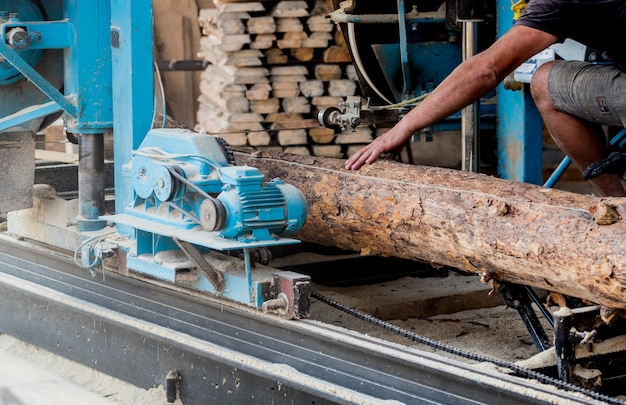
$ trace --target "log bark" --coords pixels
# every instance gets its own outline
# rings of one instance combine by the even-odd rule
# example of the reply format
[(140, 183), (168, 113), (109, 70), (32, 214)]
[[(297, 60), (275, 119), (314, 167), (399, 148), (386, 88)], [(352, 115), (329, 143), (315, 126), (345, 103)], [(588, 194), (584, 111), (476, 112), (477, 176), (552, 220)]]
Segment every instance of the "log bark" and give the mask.
[(277, 177), (298, 187), (307, 197), (309, 214), (307, 222), (296, 237), (302, 240), (361, 252), (365, 254), (404, 258), (453, 267), (478, 274), (485, 280), (505, 281), (538, 287), (577, 297), (612, 308), (626, 308), (626, 221), (620, 218), (626, 215), (626, 198), (604, 198), (579, 194), (442, 168), (409, 165), (381, 160), (355, 171), (343, 170), (344, 160), (264, 152), (255, 154), (236, 153), (237, 164), (258, 167), (268, 180)]

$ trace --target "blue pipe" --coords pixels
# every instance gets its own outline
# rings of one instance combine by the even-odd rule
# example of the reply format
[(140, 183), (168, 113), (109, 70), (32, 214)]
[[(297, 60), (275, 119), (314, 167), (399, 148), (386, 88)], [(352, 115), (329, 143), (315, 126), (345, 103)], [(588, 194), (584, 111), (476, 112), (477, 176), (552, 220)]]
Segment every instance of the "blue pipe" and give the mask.
[(571, 164), (571, 159), (566, 156), (560, 163), (552, 174), (549, 178), (544, 184), (543, 187), (552, 188), (558, 181)]

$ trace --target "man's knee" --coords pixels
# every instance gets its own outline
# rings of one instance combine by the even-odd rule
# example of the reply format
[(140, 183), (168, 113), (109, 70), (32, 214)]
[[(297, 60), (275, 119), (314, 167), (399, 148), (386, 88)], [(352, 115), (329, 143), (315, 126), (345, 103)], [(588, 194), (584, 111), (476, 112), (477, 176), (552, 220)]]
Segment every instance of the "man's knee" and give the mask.
[(551, 61), (553, 62), (548, 62), (540, 66), (535, 72), (532, 77), (530, 84), (530, 88), (532, 96), (536, 104), (548, 103), (552, 106), (552, 100), (550, 96), (548, 84), (549, 76), (551, 70), (555, 63), (559, 61)]

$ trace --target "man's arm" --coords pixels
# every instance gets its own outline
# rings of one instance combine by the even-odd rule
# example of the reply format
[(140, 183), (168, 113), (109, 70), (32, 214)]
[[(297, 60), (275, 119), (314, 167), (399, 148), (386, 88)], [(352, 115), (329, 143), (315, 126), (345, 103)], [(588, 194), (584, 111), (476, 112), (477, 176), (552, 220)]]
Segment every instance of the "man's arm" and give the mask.
[(442, 120), (475, 101), (494, 88), (511, 72), (522, 63), (554, 43), (557, 37), (539, 30), (523, 26), (515, 26), (487, 49), (462, 63), (421, 103), (412, 110), (390, 130), (360, 150), (346, 161), (345, 169), (357, 169), (364, 164), (371, 164), (381, 153), (400, 150), (411, 135)]

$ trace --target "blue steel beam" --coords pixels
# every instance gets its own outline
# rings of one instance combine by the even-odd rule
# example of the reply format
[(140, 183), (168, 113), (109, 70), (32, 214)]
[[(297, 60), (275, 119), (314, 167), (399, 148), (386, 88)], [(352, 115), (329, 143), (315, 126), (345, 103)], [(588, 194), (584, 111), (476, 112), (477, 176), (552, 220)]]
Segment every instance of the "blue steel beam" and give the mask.
[(0, 41), (0, 54), (16, 69), (53, 101), (59, 105), (65, 112), (74, 117), (78, 111), (72, 101), (72, 95), (66, 97), (61, 93), (22, 58), (21, 58), (17, 52), (7, 46), (4, 41)]
[(110, 0), (65, 0), (65, 14), (72, 26), (72, 46), (66, 50), (65, 61), (64, 87), (67, 94), (75, 94), (77, 113), (72, 121), (66, 122), (67, 129), (78, 134), (85, 133), (102, 133), (110, 130), (113, 125), (111, 88), (112, 84), (110, 38), (110, 15), (111, 9)]
[(30, 42), (27, 49), (61, 49), (70, 47), (72, 44), (72, 31), (68, 18), (60, 21), (47, 21), (11, 22), (3, 24), (4, 29), (2, 34), (3, 42), (6, 43), (6, 34), (14, 27), (25, 28), (30, 38)]
[[(498, 176), (502, 178), (536, 184), (542, 184), (542, 120), (530, 95), (526, 89), (518, 91), (505, 90), (501, 83), (497, 88), (498, 144)], [(499, 0), (497, 13), (498, 37), (502, 36), (512, 25), (513, 17), (510, 1), (506, 0)]]
[(114, 136), (116, 208), (116, 213), (124, 213), (125, 208), (132, 204), (134, 195), (132, 183), (128, 177), (122, 174), (123, 164), (132, 160), (132, 152), (138, 148), (151, 127), (154, 108), (152, 17), (152, 0), (111, 0), (111, 30), (110, 34), (112, 53), (113, 98), (116, 102), (113, 107), (114, 125)]
[(406, 95), (413, 92), (409, 63), (408, 44), (406, 28), (406, 24), (402, 21), (402, 17), (405, 13), (405, 4), (404, 0), (397, 0), (398, 13), (399, 43), (401, 67), (403, 76), (403, 83), (402, 94)]
[(35, 107), (31, 107), (2, 118), (0, 121), (0, 131), (19, 126), (26, 122), (53, 114), (61, 111), (61, 107), (55, 102), (49, 102)]

